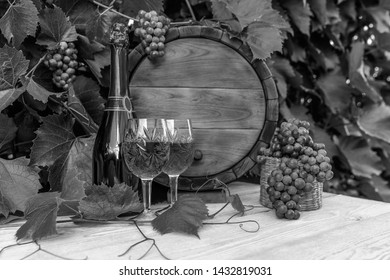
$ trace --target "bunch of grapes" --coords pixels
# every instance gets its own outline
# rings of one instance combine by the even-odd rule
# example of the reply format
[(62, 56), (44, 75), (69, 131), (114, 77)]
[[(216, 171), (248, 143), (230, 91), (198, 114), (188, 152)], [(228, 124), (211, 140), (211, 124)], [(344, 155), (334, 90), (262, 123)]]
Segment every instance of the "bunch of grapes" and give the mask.
[(277, 218), (298, 219), (300, 215), (299, 212), (300, 208), (299, 201), (305, 194), (313, 190), (314, 182), (324, 182), (333, 178), (332, 167), (330, 163), (330, 159), (327, 155), (324, 144), (320, 143), (315, 143), (309, 134), (310, 123), (292, 119), (287, 122), (283, 122), (280, 127), (275, 132), (270, 148), (263, 148), (259, 151), (262, 156), (271, 156), (281, 158), (281, 162), (277, 168), (271, 172), (267, 182), (269, 186), (267, 190), (270, 200), (276, 210)]
[(292, 119), (287, 122), (283, 122), (280, 127), (276, 129), (269, 149), (263, 148), (260, 152), (261, 154), (275, 157), (279, 158), (284, 157), (298, 158), (304, 146), (312, 147), (314, 143), (309, 133), (310, 122), (305, 121), (301, 121), (296, 119)]
[(299, 163), (297, 159), (287, 158), (283, 158), (277, 169), (273, 170), (268, 178), (268, 185), (267, 192), (270, 200), (278, 218), (297, 219), (300, 217), (300, 200), (306, 192), (310, 192), (313, 188), (313, 181), (306, 181), (301, 177), (306, 175), (301, 172), (299, 167)]
[(151, 59), (164, 56), (165, 52), (165, 35), (169, 28), (170, 24), (170, 20), (164, 16), (158, 15), (156, 11), (147, 12), (143, 10), (140, 10), (137, 16), (139, 27), (135, 29), (135, 35), (141, 38), (141, 43), (147, 55)]
[(49, 52), (45, 57), (44, 64), (53, 72), (53, 76), (52, 80), (55, 85), (59, 88), (66, 90), (69, 88), (69, 84), (74, 81), (76, 77), (75, 73), (78, 68), (79, 64), (77, 60), (77, 55), (78, 51), (75, 47), (74, 43), (60, 42), (59, 47), (55, 50)]

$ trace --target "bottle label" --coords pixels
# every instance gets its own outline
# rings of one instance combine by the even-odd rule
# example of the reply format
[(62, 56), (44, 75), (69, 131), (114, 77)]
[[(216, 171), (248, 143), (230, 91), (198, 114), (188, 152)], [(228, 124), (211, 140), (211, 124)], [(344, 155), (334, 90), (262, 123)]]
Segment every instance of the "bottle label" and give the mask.
[(132, 107), (131, 99), (127, 96), (121, 97), (114, 96), (110, 96), (109, 95), (105, 111), (122, 111), (126, 112), (131, 113), (133, 112)]

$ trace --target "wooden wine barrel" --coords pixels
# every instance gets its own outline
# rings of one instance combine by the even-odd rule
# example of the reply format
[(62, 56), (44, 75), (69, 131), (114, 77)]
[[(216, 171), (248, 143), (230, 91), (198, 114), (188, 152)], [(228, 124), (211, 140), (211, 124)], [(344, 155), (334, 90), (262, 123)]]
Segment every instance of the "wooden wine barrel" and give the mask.
[[(192, 119), (196, 144), (196, 155), (192, 166), (179, 178), (179, 188), (185, 190), (196, 190), (201, 186), (203, 191), (215, 187), (215, 180), (209, 180), (215, 178), (225, 183), (234, 181), (254, 166), (259, 147), (269, 143), (276, 127), (279, 112), (277, 90), (271, 73), (265, 63), (259, 59), (252, 62), (251, 50), (239, 40), (232, 38), (224, 31), (210, 27), (198, 26), (184, 26), (170, 29), (166, 37), (165, 56), (152, 61), (148, 59), (141, 45), (137, 46), (129, 55), (129, 87), (137, 117), (174, 118), (188, 118)], [(168, 177), (164, 174), (155, 179), (161, 184), (168, 185)]]

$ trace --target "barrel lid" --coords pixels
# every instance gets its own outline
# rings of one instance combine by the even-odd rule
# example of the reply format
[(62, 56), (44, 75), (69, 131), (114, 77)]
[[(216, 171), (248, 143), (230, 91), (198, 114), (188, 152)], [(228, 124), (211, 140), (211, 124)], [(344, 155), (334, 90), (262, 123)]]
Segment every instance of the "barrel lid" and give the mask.
[[(182, 26), (168, 29), (164, 57), (149, 61), (141, 45), (137, 46), (129, 55), (129, 89), (137, 117), (171, 118), (191, 118), (193, 126), (196, 145), (195, 161), (179, 179), (179, 188), (185, 190), (197, 190), (200, 186), (204, 190), (215, 188), (216, 178), (224, 183), (233, 181), (240, 177), (256, 164), (256, 157), (260, 147), (268, 145), (276, 127), (279, 111), (277, 90), (271, 72), (263, 60), (254, 60), (250, 49), (239, 39), (230, 37), (228, 33), (219, 29), (203, 26)], [(160, 183), (168, 186), (168, 177), (164, 173), (155, 179)]]

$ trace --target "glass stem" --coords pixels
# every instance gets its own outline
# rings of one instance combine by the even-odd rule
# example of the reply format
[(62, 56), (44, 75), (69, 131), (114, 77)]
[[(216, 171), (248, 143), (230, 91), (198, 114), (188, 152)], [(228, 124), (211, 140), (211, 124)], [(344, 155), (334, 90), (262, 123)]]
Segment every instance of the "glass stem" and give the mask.
[(144, 213), (150, 213), (151, 211), (150, 206), (151, 208), (151, 200), (152, 184), (152, 180), (142, 180), (142, 189), (143, 197)]
[(169, 176), (170, 195), (170, 202), (171, 206), (177, 201), (178, 191), (178, 180), (179, 176)]

